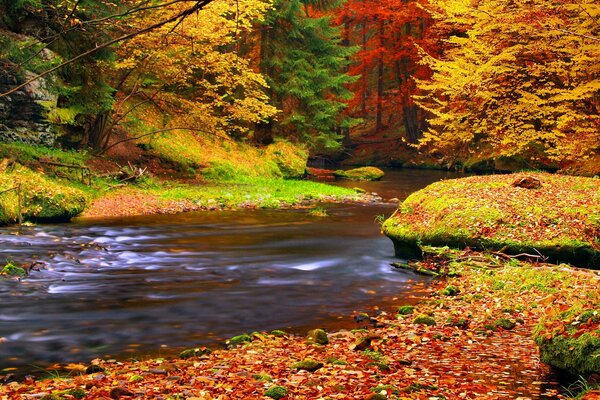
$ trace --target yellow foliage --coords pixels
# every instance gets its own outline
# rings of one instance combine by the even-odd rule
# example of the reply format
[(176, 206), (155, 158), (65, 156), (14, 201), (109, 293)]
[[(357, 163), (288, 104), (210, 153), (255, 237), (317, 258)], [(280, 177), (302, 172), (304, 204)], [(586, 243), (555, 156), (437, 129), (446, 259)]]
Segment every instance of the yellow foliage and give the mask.
[(463, 158), (474, 152), (490, 157), (518, 156), (533, 160), (550, 160), (564, 166), (598, 154), (600, 146), (600, 26), (596, 21), (600, 15), (600, 5), (594, 0), (584, 0), (577, 2), (555, 2), (547, 0), (481, 0), (477, 1), (443, 0), (435, 3), (440, 7), (436, 15), (443, 23), (464, 27), (464, 35), (454, 36), (447, 40), (447, 50), (442, 59), (426, 58), (434, 71), (433, 80), (419, 83), (425, 94), (416, 98), (420, 105), (431, 112), (430, 129), (424, 136), (419, 147)]
[[(155, 105), (163, 115), (163, 122), (154, 128), (173, 127), (185, 127), (223, 136), (228, 135), (238, 137), (247, 136), (254, 124), (272, 117), (277, 113), (277, 109), (269, 104), (269, 99), (265, 92), (267, 85), (263, 76), (252, 69), (249, 60), (240, 55), (239, 48), (242, 37), (248, 34), (271, 6), (268, 0), (226, 0), (210, 3), (206, 8), (182, 21), (165, 25), (154, 31), (124, 43), (118, 51), (120, 56), (116, 66), (120, 75), (130, 74), (127, 80), (127, 90), (120, 90), (120, 102), (132, 104), (132, 99)], [(175, 2), (168, 7), (157, 8), (132, 18), (132, 25), (145, 26), (166, 19), (180, 12), (186, 7), (186, 3)]]

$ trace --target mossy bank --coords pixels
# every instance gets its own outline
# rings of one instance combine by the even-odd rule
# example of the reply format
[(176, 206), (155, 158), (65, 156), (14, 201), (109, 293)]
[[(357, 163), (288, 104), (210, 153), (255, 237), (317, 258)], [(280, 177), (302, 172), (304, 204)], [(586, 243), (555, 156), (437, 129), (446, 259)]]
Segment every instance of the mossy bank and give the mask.
[[(134, 146), (131, 150), (137, 158), (133, 160), (125, 159), (126, 167), (121, 167), (125, 160), (93, 157), (87, 153), (19, 144), (0, 144), (0, 224), (17, 223), (19, 216), (19, 184), (21, 188), (21, 214), (24, 221), (41, 222), (63, 222), (79, 215), (101, 217), (241, 208), (269, 208), (308, 207), (317, 202), (370, 201), (369, 197), (354, 190), (298, 179), (304, 177), (308, 152), (283, 140), (261, 149), (237, 144), (229, 153), (219, 145), (213, 152), (224, 151), (222, 160), (199, 158), (201, 154), (194, 145), (188, 145), (185, 157), (178, 158), (183, 150), (175, 135), (170, 142), (165, 139), (156, 140), (153, 145), (160, 143), (171, 147), (146, 150)], [(161, 165), (150, 172), (150, 166)]]
[[(383, 225), (383, 232), (394, 241), (397, 256), (405, 258), (419, 257), (421, 245), (448, 246), (462, 248), (468, 247), (501, 251), (510, 254), (528, 253), (546, 260), (571, 262), (579, 266), (600, 268), (600, 179), (566, 176), (543, 173), (520, 173), (506, 175), (478, 176), (437, 182), (409, 196), (398, 209)], [(518, 183), (527, 177), (537, 184), (529, 188), (521, 187)]]

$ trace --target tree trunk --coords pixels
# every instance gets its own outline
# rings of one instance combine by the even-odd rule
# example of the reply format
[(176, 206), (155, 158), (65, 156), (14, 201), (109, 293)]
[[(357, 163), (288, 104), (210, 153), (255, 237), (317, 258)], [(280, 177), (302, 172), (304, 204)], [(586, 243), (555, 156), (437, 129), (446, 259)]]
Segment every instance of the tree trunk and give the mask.
[(381, 132), (383, 129), (383, 84), (384, 62), (383, 58), (384, 52), (384, 21), (381, 19), (378, 24), (379, 46), (380, 53), (378, 58), (377, 79), (377, 92), (376, 115), (376, 132)]

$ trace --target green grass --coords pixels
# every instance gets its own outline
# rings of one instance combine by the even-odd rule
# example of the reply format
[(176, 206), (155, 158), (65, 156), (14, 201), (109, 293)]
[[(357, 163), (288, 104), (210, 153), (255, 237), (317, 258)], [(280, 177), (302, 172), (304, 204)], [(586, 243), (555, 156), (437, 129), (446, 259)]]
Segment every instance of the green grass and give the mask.
[(152, 190), (164, 200), (191, 200), (207, 207), (238, 207), (251, 204), (259, 207), (276, 208), (285, 205), (296, 205), (306, 200), (324, 200), (332, 196), (338, 199), (346, 198), (353, 199), (358, 199), (356, 192), (350, 189), (327, 185), (315, 182), (278, 179), (257, 178), (253, 179), (245, 179), (239, 182), (211, 183), (201, 186), (177, 185), (170, 187), (163, 187)]
[(89, 157), (89, 156), (86, 152), (71, 150), (71, 151), (45, 147), (43, 146), (30, 145), (19, 143), (0, 143), (0, 158), (13, 158), (22, 164), (27, 164), (36, 162), (42, 159), (63, 163), (83, 166)]

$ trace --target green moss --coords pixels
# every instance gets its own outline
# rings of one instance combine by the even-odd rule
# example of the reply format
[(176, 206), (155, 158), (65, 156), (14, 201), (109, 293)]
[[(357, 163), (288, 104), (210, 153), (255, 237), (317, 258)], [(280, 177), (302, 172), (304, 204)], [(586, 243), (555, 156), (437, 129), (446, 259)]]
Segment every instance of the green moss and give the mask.
[(436, 324), (435, 320), (433, 317), (422, 314), (415, 318), (413, 322), (414, 324), (418, 324), (430, 326), (435, 326)]
[(556, 335), (548, 338), (538, 331), (534, 336), (534, 340), (540, 349), (540, 357), (541, 361), (569, 372), (574, 375), (587, 375), (600, 373), (600, 328), (592, 332), (587, 332), (575, 338), (570, 336)]
[(11, 262), (8, 262), (2, 269), (0, 272), (0, 276), (1, 275), (16, 277), (23, 277), (27, 275), (27, 273), (25, 269)]
[[(80, 191), (60, 182), (52, 180), (39, 173), (34, 172), (24, 167), (17, 167), (13, 169), (0, 174), (0, 191), (15, 187), (20, 182), (22, 186), (22, 205), (21, 212), (25, 220), (34, 221), (50, 222), (67, 221), (81, 213), (85, 208), (87, 201), (86, 196)], [(16, 190), (0, 195), (0, 224), (15, 222), (18, 218), (18, 197)]]
[(251, 336), (246, 334), (242, 334), (242, 335), (235, 336), (230, 339), (225, 343), (230, 346), (235, 346), (250, 342), (252, 341), (252, 337)]
[(271, 386), (266, 392), (265, 390), (264, 396), (270, 397), (276, 400), (284, 397), (287, 396), (288, 392), (286, 388), (281, 386)]
[(400, 315), (408, 315), (413, 313), (415, 308), (416, 307), (408, 305), (405, 305), (401, 306), (397, 309), (397, 313)]
[(275, 336), (284, 336), (288, 334), (284, 331), (280, 330), (272, 330), (270, 333)]
[[(600, 215), (600, 185), (591, 178), (571, 177), (539, 173), (519, 173), (521, 174), (473, 177), (437, 182), (409, 196), (398, 209), (395, 214), (383, 223), (382, 230), (394, 243), (397, 255), (404, 258), (418, 256), (417, 248), (422, 245), (445, 246), (464, 248), (501, 250), (509, 254), (529, 253), (536, 254), (541, 253), (551, 261), (565, 261), (585, 266), (600, 267), (600, 244), (594, 237)], [(542, 181), (543, 189), (535, 192), (510, 185), (518, 178), (530, 175)]]
[(397, 395), (401, 393), (400, 392), (395, 386), (389, 385), (379, 385), (371, 389), (371, 391), (375, 393), (380, 393), (384, 391), (388, 394), (393, 394)]
[(349, 170), (337, 170), (334, 172), (334, 176), (344, 179), (360, 181), (370, 181), (379, 180), (383, 177), (385, 173), (381, 169), (374, 167), (362, 167), (358, 168)]
[(253, 378), (257, 380), (262, 381), (270, 382), (273, 380), (271, 376), (270, 375), (261, 373), (262, 374), (257, 374), (253, 375)]
[(333, 357), (326, 359), (326, 362), (330, 364), (337, 365), (348, 365), (348, 362), (344, 360), (343, 360)]
[(312, 359), (307, 359), (294, 363), (291, 367), (292, 369), (303, 370), (313, 372), (323, 367), (324, 363), (316, 361)]
[(454, 285), (449, 285), (441, 291), (441, 294), (445, 296), (454, 296), (459, 293), (459, 289)]
[(273, 160), (277, 166), (283, 178), (290, 179), (298, 179), (303, 177), (306, 172), (306, 166), (308, 159), (308, 152), (304, 149), (298, 146), (282, 140), (277, 140), (265, 149), (265, 155)]
[(307, 341), (309, 344), (313, 344), (326, 345), (329, 343), (329, 340), (326, 332), (322, 329), (316, 329), (309, 331), (307, 334)]

